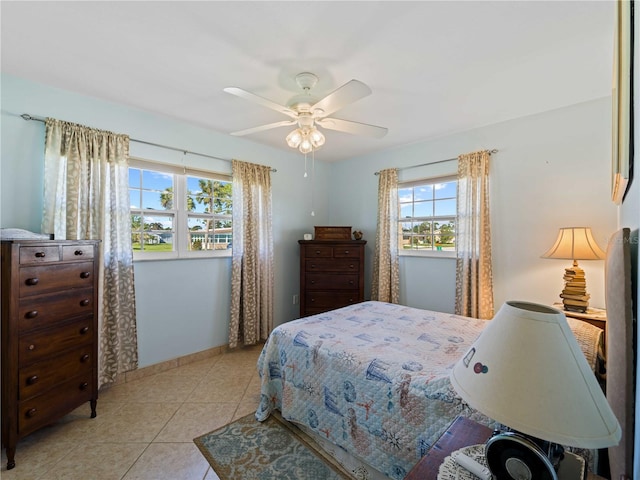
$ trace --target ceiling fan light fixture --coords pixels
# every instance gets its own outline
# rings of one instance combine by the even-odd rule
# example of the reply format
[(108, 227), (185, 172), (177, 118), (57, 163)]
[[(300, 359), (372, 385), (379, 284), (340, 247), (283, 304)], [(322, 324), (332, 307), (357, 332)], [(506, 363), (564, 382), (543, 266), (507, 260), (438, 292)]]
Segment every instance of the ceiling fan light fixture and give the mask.
[(322, 146), (325, 142), (325, 136), (318, 130), (314, 127), (311, 131), (310, 135), (310, 139), (312, 144), (314, 148), (318, 148)]
[(298, 128), (289, 133), (286, 138), (287, 145), (292, 148), (298, 148), (301, 153), (310, 153), (312, 150), (320, 148), (325, 142), (325, 136), (319, 130), (314, 127), (309, 128)]
[(304, 138), (301, 143), (299, 147), (299, 150), (304, 154), (306, 154), (312, 152), (313, 148), (313, 146), (309, 138)]
[(303, 139), (303, 137), (302, 133), (300, 129), (296, 129), (291, 132), (290, 132), (286, 138), (286, 141), (289, 147), (294, 148), (298, 148), (300, 145)]

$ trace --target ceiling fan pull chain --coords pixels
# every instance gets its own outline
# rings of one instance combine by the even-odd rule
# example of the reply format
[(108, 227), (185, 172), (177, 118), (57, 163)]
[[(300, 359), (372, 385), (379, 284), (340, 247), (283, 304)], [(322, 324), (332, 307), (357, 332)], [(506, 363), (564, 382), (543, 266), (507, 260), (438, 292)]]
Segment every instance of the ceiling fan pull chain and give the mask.
[[(311, 217), (315, 216), (314, 205), (314, 194), (315, 172), (315, 151), (316, 150), (312, 149), (312, 165), (311, 167), (312, 171), (311, 184), (312, 182), (311, 189)], [(306, 159), (306, 153), (305, 155), (305, 161)]]
[(302, 178), (306, 178), (308, 177), (307, 170), (307, 153), (304, 154), (305, 162), (305, 168), (304, 177)]

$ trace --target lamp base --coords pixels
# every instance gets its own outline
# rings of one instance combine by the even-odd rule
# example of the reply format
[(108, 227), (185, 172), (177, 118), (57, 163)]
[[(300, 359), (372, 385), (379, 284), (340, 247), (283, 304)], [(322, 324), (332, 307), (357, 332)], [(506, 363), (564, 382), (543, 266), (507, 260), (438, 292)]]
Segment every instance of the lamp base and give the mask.
[(560, 295), (565, 310), (581, 313), (585, 313), (588, 308), (588, 301), (590, 297), (586, 289), (586, 282), (584, 270), (578, 266), (578, 262), (574, 260), (572, 267), (566, 268), (564, 277), (565, 283), (565, 287)]
[[(496, 434), (487, 441), (485, 452), (488, 466), (494, 476), (498, 480), (584, 480), (585, 464), (584, 459), (572, 453), (564, 451), (562, 447), (525, 436), (516, 432), (505, 432)], [(540, 442), (548, 449), (546, 453), (541, 446)]]

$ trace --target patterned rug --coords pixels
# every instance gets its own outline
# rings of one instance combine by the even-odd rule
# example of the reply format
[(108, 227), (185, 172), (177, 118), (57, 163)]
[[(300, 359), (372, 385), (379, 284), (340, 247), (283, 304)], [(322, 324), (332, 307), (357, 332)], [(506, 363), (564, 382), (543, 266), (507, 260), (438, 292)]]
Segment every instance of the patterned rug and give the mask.
[(313, 442), (294, 426), (273, 415), (263, 422), (256, 421), (253, 413), (216, 430), (193, 440), (221, 480), (324, 480), (353, 479), (350, 475), (321, 451)]

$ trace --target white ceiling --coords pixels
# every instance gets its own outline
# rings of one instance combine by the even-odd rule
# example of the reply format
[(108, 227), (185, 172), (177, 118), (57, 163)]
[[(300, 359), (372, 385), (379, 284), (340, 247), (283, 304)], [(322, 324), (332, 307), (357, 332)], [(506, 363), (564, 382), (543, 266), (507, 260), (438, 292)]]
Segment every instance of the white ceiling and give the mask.
[[(388, 127), (390, 133), (380, 140), (324, 130), (328, 141), (316, 154), (319, 160), (336, 161), (606, 96), (611, 88), (614, 5), (611, 1), (532, 2), (498, 1), (333, 2), (329, 1), (125, 2), (13, 2), (1, 1), (1, 72), (161, 114), (224, 133), (289, 119), (280, 113), (223, 92), (225, 86), (236, 86), (283, 104), (299, 92), (294, 76), (308, 70), (321, 78), (313, 92), (320, 98), (354, 78), (368, 84), (374, 93), (336, 112), (335, 117)], [(245, 138), (289, 151), (284, 140), (291, 126), (254, 134)], [(45, 111), (27, 113), (46, 117)]]

